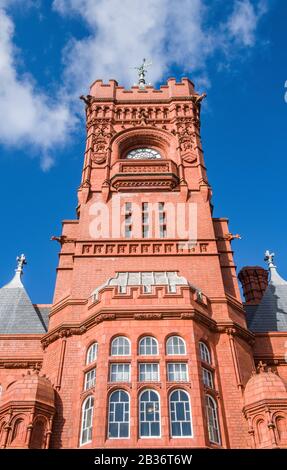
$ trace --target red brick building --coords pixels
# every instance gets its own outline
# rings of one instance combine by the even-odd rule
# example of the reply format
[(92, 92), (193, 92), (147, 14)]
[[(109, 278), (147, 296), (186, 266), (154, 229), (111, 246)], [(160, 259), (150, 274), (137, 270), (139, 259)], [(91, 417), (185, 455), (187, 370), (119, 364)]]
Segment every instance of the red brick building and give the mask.
[[(193, 83), (185, 77), (179, 84), (172, 77), (159, 90), (146, 85), (142, 76), (138, 85), (126, 90), (113, 80), (107, 84), (96, 80), (84, 100), (86, 107), (87, 139), (81, 183), (78, 192), (77, 220), (64, 220), (62, 235), (54, 238), (61, 244), (53, 305), (32, 305), (21, 280), (24, 257), (19, 258), (15, 276), (9, 284), (0, 289), (0, 448), (150, 448), (163, 447), (264, 448), (287, 447), (287, 370), (285, 358), (287, 342), (287, 283), (278, 275), (270, 253), (266, 253), (270, 274), (262, 267), (246, 267), (236, 274), (227, 219), (212, 217), (211, 190), (207, 177), (200, 136), (200, 106), (205, 95), (196, 94)], [(237, 278), (242, 282), (246, 303), (242, 304)]]

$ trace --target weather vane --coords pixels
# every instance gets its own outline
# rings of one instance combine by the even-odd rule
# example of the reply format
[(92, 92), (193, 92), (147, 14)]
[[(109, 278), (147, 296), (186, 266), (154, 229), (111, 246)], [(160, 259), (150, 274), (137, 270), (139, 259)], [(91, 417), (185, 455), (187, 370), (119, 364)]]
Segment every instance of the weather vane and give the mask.
[(139, 67), (132, 67), (138, 71), (138, 84), (140, 88), (144, 88), (146, 84), (145, 76), (146, 76), (147, 71), (147, 67), (151, 66), (152, 64), (152, 62), (147, 62), (145, 58), (144, 57), (143, 62)]

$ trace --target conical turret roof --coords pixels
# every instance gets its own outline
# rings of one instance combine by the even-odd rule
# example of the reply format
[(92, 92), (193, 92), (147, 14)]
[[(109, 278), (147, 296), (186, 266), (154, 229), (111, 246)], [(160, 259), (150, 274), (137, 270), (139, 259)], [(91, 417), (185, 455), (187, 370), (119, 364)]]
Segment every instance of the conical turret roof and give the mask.
[(278, 331), (287, 331), (287, 282), (278, 274), (277, 269), (273, 262), (274, 254), (266, 250), (265, 257), (265, 261), (267, 261), (270, 275), (269, 283), (260, 303), (257, 308), (249, 325), (250, 330), (255, 332)]
[(26, 264), (25, 256), (23, 255), (17, 258), (18, 264), (14, 277), (9, 283), (0, 289), (0, 334), (43, 334), (47, 332), (45, 322), (40, 312), (35, 309), (26, 291), (21, 279), (24, 264)]

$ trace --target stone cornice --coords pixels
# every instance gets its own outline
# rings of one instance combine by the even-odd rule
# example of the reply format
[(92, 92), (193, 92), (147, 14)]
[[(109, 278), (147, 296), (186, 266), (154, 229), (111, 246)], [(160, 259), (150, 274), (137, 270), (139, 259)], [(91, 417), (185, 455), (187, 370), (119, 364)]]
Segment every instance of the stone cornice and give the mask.
[(217, 330), (219, 333), (223, 333), (234, 336), (238, 336), (252, 346), (254, 345), (254, 334), (250, 331), (237, 323), (230, 321), (220, 321), (218, 322), (217, 323)]
[(23, 358), (1, 358), (0, 363), (0, 370), (1, 368), (8, 369), (41, 369), (42, 365), (43, 358), (25, 358), (21, 357)]
[(243, 407), (243, 413), (246, 414), (254, 414), (267, 409), (272, 410), (278, 410), (287, 409), (287, 399), (283, 398), (277, 398), (273, 399), (272, 398), (268, 399), (262, 399)]
[(43, 337), (41, 341), (43, 348), (45, 348), (53, 342), (61, 338), (64, 338), (75, 335), (81, 335), (94, 326), (104, 321), (128, 319), (141, 320), (153, 320), (172, 319), (194, 320), (206, 326), (211, 330), (216, 331), (216, 322), (209, 317), (204, 313), (192, 308), (173, 310), (175, 309), (168, 309), (165, 307), (146, 309), (145, 312), (138, 312), (138, 310), (131, 310), (117, 308), (111, 309), (102, 309), (89, 317), (82, 322), (74, 323), (64, 323), (59, 325)]

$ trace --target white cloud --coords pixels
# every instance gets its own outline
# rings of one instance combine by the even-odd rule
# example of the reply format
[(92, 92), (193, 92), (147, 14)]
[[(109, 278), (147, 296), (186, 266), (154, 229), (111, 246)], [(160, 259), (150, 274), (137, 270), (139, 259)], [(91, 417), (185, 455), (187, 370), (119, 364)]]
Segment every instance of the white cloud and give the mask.
[(187, 70), (204, 65), (206, 56), (209, 52), (211, 47), (211, 39), (207, 30), (203, 30), (202, 24), (206, 11), (201, 0), (181, 0), (181, 2), (169, 0), (54, 0), (53, 7), (64, 16), (75, 14), (81, 16), (89, 30), (89, 36), (80, 40), (73, 39), (67, 46), (64, 52), (66, 83), (78, 91), (87, 89), (90, 83), (97, 77), (104, 79), (115, 78), (122, 84), (131, 85), (137, 78), (132, 66), (138, 65), (142, 58), (152, 59), (153, 65), (149, 71), (148, 78), (153, 83), (162, 78), (172, 64), (176, 64)]
[(262, 16), (267, 10), (267, 5), (265, 1), (261, 1), (256, 5), (251, 3), (250, 0), (237, 0), (234, 5), (233, 11), (227, 23), (227, 29), (231, 37), (233, 37), (237, 43), (240, 43), (244, 46), (253, 46), (256, 41), (256, 31), (258, 23)]
[(40, 152), (42, 166), (46, 171), (53, 163), (53, 159), (50, 153), (55, 145), (63, 144), (66, 140), (74, 120), (70, 117), (69, 108), (65, 102), (58, 103), (41, 91), (38, 91), (32, 78), (27, 75), (20, 77), (17, 73), (16, 56), (18, 52), (13, 44), (14, 26), (12, 21), (4, 9), (0, 8), (0, 102), (0, 142), (8, 146), (25, 147), (31, 146), (34, 152)]
[[(264, 0), (252, 3), (248, 0), (235, 0), (230, 16), (223, 18), (222, 23), (209, 25), (213, 6), (204, 0), (53, 0), (53, 8), (67, 20), (72, 16), (81, 18), (87, 29), (87, 35), (80, 39), (73, 37), (63, 49), (63, 73), (57, 97), (50, 97), (46, 91), (39, 90), (33, 78), (29, 74), (19, 75), (17, 59), (22, 55), (13, 42), (14, 27), (9, 6), (20, 0), (0, 0), (0, 96), (1, 100), (0, 115), (0, 143), (11, 146), (29, 147), (40, 153), (42, 168), (46, 170), (53, 164), (53, 149), (66, 142), (77, 119), (74, 107), (75, 97), (88, 91), (89, 86), (97, 77), (106, 80), (114, 78), (122, 85), (130, 86), (136, 79), (136, 73), (133, 68), (145, 57), (152, 60), (153, 64), (149, 71), (148, 80), (154, 83), (167, 77), (169, 69), (175, 65), (184, 73), (197, 77), (197, 81), (208, 86), (210, 79), (207, 72), (208, 59), (220, 51), (225, 52), (255, 45), (256, 39), (256, 32), (259, 21), (264, 12)], [(25, 4), (30, 6), (34, 2), (28, 0)], [(39, 10), (41, 5), (36, 1)]]
[(149, 72), (149, 80), (153, 83), (162, 79), (172, 65), (179, 66), (184, 73), (198, 74), (202, 82), (209, 83), (206, 71), (206, 64), (209, 57), (219, 51), (226, 53), (232, 49), (233, 54), (237, 47), (254, 46), (258, 23), (264, 11), (264, 0), (260, 0), (256, 7), (247, 0), (236, 0), (231, 15), (218, 25), (207, 26), (212, 7), (204, 0), (120, 0), (54, 0), (53, 5), (54, 9), (64, 16), (76, 15), (84, 21), (89, 31), (89, 35), (83, 39), (73, 39), (64, 50), (65, 74), (65, 81), (71, 92), (78, 92), (88, 89), (89, 84), (96, 78), (108, 79), (116, 78), (120, 84), (131, 85), (135, 80), (135, 72), (130, 66), (139, 64), (143, 56), (153, 60), (153, 65)]

